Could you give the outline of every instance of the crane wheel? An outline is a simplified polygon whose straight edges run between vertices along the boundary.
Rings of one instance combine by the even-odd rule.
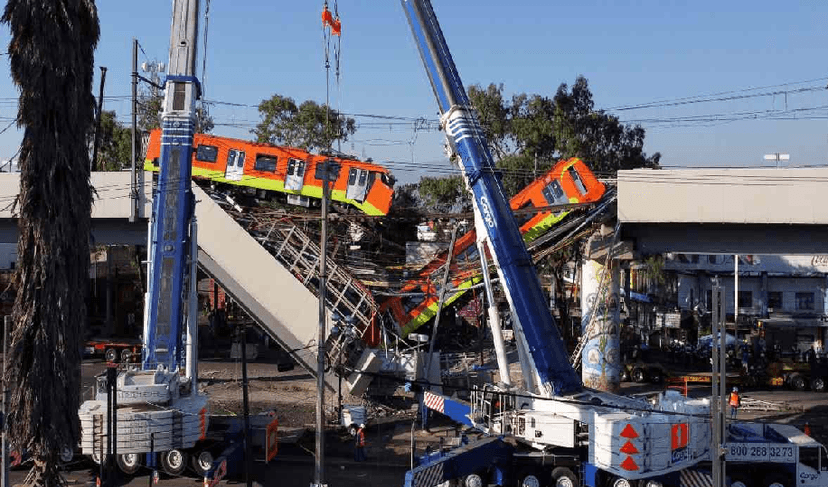
[[[517,487],[543,487],[543,484],[541,482],[541,478],[538,473],[538,472],[533,469],[529,469],[521,472],[518,477]]]
[[[731,487],[752,487],[755,485],[748,476],[744,475],[733,475],[731,482]]]
[[[180,450],[174,449],[160,454],[162,470],[167,474],[173,476],[179,476],[183,474],[186,468],[187,464],[186,454]]]
[[[552,472],[551,477],[554,487],[579,487],[578,480],[574,473],[569,468],[563,467],[557,467]]]
[[[488,485],[487,476],[485,471],[481,471],[469,475],[464,478],[462,483],[462,487],[484,487]]]
[[[107,349],[106,349],[104,357],[105,357],[106,362],[114,363],[117,362],[118,356],[118,355],[117,351],[113,348],[109,348]]]
[[[126,454],[119,454],[116,458],[118,467],[125,475],[133,475],[141,468],[141,455],[137,453],[128,453]]]
[[[811,382],[811,389],[816,392],[825,392],[826,388],[826,383],[824,378],[820,377],[814,377]]]
[[[784,477],[777,475],[772,475],[763,483],[764,487],[791,487],[790,483]]]
[[[202,477],[211,469],[214,459],[212,454],[208,450],[200,451],[197,455],[192,455],[190,463],[191,463],[191,467],[197,476]]]
[[[120,361],[123,363],[129,363],[131,360],[132,356],[132,352],[128,349],[123,349],[120,354]]]

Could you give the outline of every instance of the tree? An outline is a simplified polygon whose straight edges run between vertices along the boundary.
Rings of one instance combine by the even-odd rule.
[[[642,167],[658,167],[659,152],[648,158],[643,150],[645,130],[638,126],[626,126],[616,117],[595,109],[593,99],[586,78],[579,76],[571,88],[565,83],[560,85],[554,97],[550,98],[540,95],[515,94],[507,101],[503,93],[503,85],[490,84],[485,89],[476,84],[468,88],[469,97],[478,114],[491,151],[504,175],[503,182],[508,194],[513,195],[558,160],[576,157],[582,158],[594,172],[615,174],[618,170]]]
[[[93,0],[8,0],[1,21],[10,27],[11,39],[8,49],[12,77],[20,92],[17,121],[24,133],[20,151],[20,193],[16,201],[19,215],[18,266],[14,277],[17,290],[13,311],[13,325],[7,379],[13,387],[7,420],[12,443],[19,450],[26,449],[34,458],[32,485],[52,487],[63,484],[58,469],[59,449],[76,445],[79,433],[78,409],[80,392],[82,332],[86,318],[85,294],[88,284],[92,194],[87,137],[94,120],[95,102],[92,92],[94,52],[99,36],[97,10]]]
[[[317,151],[331,147],[335,141],[343,142],[356,132],[356,124],[353,118],[345,117],[336,110],[309,100],[298,106],[292,98],[274,94],[270,99],[263,100],[258,107],[262,120],[252,132],[258,142],[296,147],[309,151]]]
[[[98,155],[98,159],[94,165],[95,170],[112,171],[117,171],[129,166],[131,161],[131,128],[125,126],[117,120],[117,116],[115,111],[103,111],[101,118],[100,135]],[[90,130],[89,138],[90,144],[94,139],[94,127]]]
[[[465,187],[461,176],[457,175],[456,176],[438,177],[421,177],[419,184],[419,194],[426,206],[436,211],[442,212],[446,212],[454,210],[459,211],[462,207],[471,205],[471,201],[464,189]]]

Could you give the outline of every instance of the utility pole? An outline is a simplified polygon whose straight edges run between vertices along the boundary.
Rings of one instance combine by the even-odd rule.
[[[317,345],[317,389],[316,416],[315,461],[315,471],[313,487],[325,487],[324,476],[324,433],[325,423],[324,419],[325,371],[324,363],[325,359],[326,302],[327,231],[329,188],[329,160],[325,160],[323,170],[323,187],[321,207],[321,225],[319,275],[318,293],[319,297],[319,321]]]
[[[138,42],[136,38],[133,38],[132,63],[132,112],[131,116],[132,120],[131,135],[131,179],[130,194],[131,204],[129,220],[131,223],[136,221],[138,212],[138,188],[136,187],[137,179],[136,169],[137,149],[137,98],[138,76]]]
[[[249,409],[247,357],[247,349],[246,344],[247,332],[246,334],[247,327],[245,323],[241,327],[241,345],[243,384],[243,414],[245,433],[244,431],[245,479],[246,487],[252,487],[252,481],[250,475],[252,457],[251,446],[249,416]]]
[[[711,354],[713,364],[711,380],[712,387],[710,405],[713,432],[711,450],[713,487],[725,487],[726,472],[723,454],[723,448],[726,438],[725,434],[726,389],[726,329],[725,325],[726,309],[723,299],[725,295],[724,288],[719,286],[718,277],[713,280],[712,295],[712,321]]]
[[[98,148],[100,133],[100,127],[102,116],[102,110],[104,90],[105,80],[107,68],[105,67],[100,67],[101,73],[100,87],[98,104],[96,122],[93,143],[93,155],[90,164],[90,171],[96,170]]]

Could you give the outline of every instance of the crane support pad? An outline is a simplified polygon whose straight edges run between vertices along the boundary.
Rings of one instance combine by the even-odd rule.
[[[425,390],[423,399],[424,403],[427,408],[445,415],[455,421],[468,426],[473,426],[470,418],[471,412],[471,405],[463,401],[451,398]]]
[[[405,480],[405,487],[432,487],[447,480],[456,479],[476,472],[483,468],[487,468],[498,465],[508,465],[512,460],[513,448],[498,437],[490,436],[475,441],[445,453],[441,452],[433,455],[428,462],[406,473]]]

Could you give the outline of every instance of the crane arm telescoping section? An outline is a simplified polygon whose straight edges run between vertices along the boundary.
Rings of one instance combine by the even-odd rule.
[[[535,375],[539,381],[539,393],[546,395],[558,395],[578,391],[581,387],[580,381],[570,365],[561,335],[555,324],[532,262],[510,208],[509,203],[495,170],[495,165],[479,123],[469,101],[429,0],[401,0],[442,114],[441,121],[449,142],[460,159],[461,169],[474,197],[485,227],[503,287],[514,313],[517,329],[522,331],[535,371],[523,371]]]
[[[191,186],[191,165],[193,138],[195,127],[195,102],[198,96],[198,82],[195,77],[196,41],[199,0],[174,0],[173,5],[169,66],[162,117],[162,143],[157,191],[153,199],[153,217],[151,225],[150,262],[142,364],[143,370],[151,370],[161,365],[172,371],[181,365],[183,356],[182,333],[186,311],[187,282],[191,249],[190,225],[194,210],[194,201]]]

